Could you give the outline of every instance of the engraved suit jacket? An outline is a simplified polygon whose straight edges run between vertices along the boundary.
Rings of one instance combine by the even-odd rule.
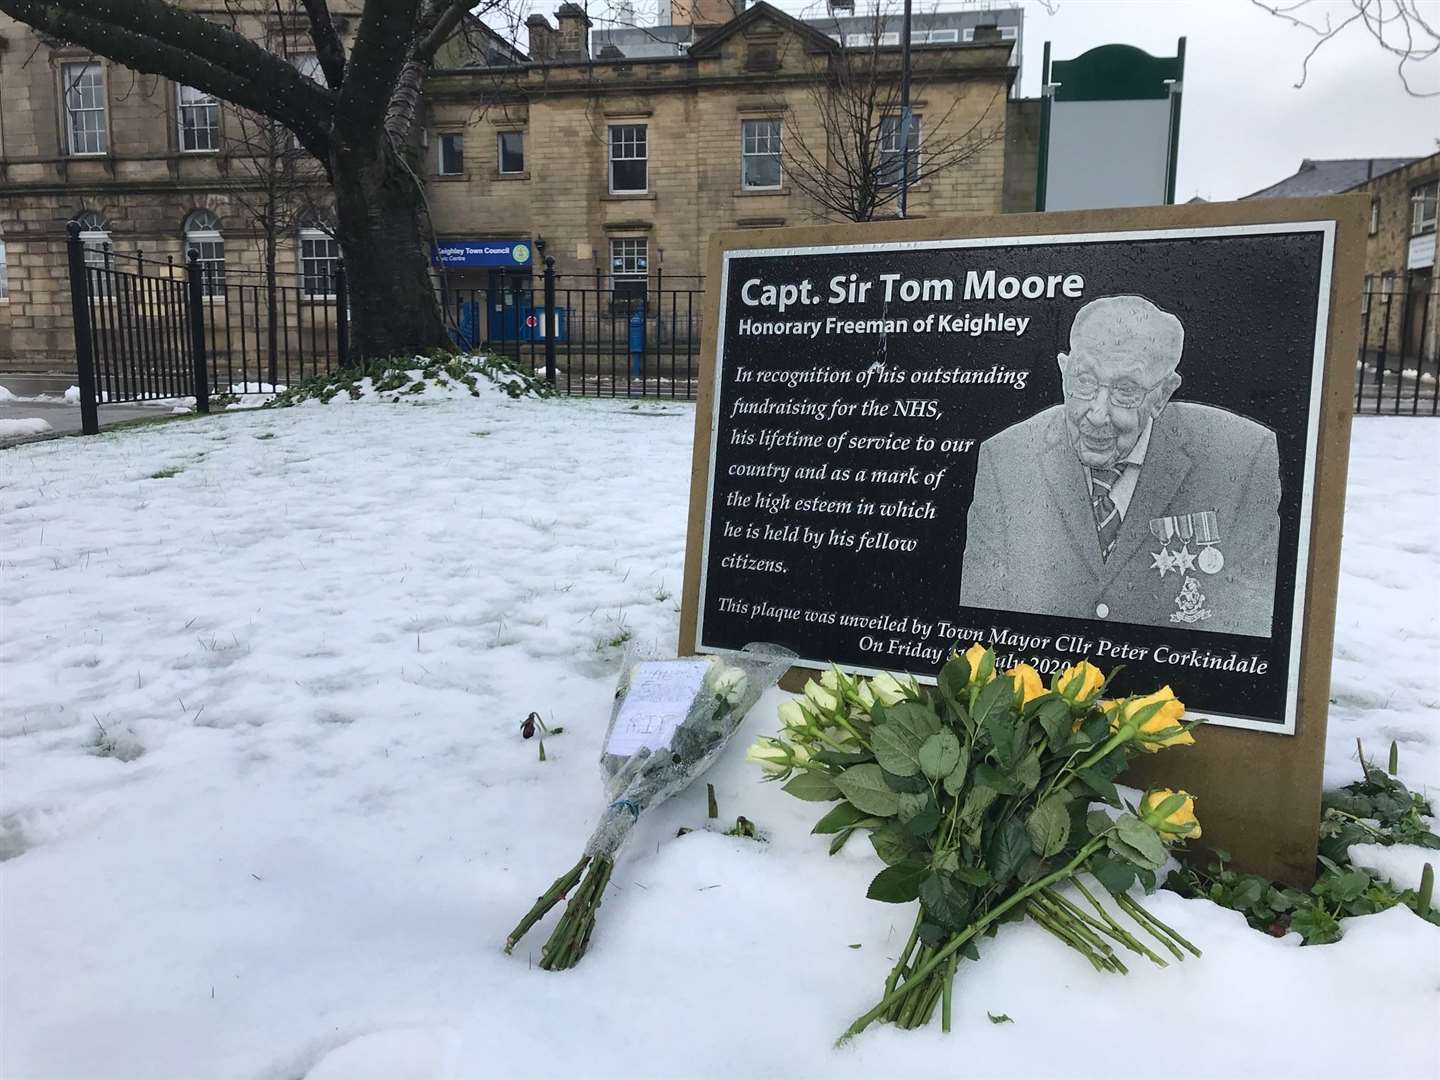
[[[1270,636],[1278,549],[1280,482],[1276,437],[1268,427],[1223,409],[1195,403],[1171,402],[1154,421],[1150,443],[1110,559],[1102,562],[1085,470],[1070,444],[1062,405],[1054,406],[993,436],[979,447],[975,493],[969,511],[960,600],[962,606],[1265,637]],[[1161,572],[1152,564],[1162,545],[1149,529],[1151,519],[1216,511],[1223,567],[1216,573],[1204,573],[1197,561],[1191,569]],[[1197,556],[1201,548],[1192,538],[1188,553]],[[1168,544],[1172,554],[1182,548],[1177,537]]]

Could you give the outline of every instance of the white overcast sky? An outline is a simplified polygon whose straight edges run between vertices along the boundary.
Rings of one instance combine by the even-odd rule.
[[[1406,94],[1395,73],[1394,62],[1357,24],[1325,46],[1312,61],[1306,86],[1296,89],[1304,56],[1315,38],[1243,0],[1057,0],[1051,15],[1035,0],[1026,0],[1021,92],[1028,97],[1039,95],[1043,43],[1052,42],[1052,59],[1072,59],[1092,47],[1110,43],[1132,44],[1156,55],[1174,55],[1179,36],[1188,38],[1176,200],[1182,202],[1197,194],[1209,200],[1231,199],[1249,193],[1293,173],[1303,158],[1420,156],[1436,152],[1440,128],[1440,98],[1416,99]],[[1316,22],[1329,13],[1338,21],[1353,9],[1349,0],[1312,0],[1300,12]],[[1440,91],[1440,58],[1410,67],[1412,85]],[[824,15],[823,1],[781,0],[776,5],[801,16]],[[1433,25],[1440,25],[1440,0],[1418,0]],[[938,0],[945,9],[981,9],[981,3]],[[936,0],[915,0],[915,11],[935,10]],[[874,0],[856,0],[857,12],[873,11]],[[886,10],[899,10],[895,0],[884,0]]]

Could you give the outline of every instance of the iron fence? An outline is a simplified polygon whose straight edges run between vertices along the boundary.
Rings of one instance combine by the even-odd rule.
[[[1377,280],[1367,278],[1362,298],[1362,342],[1356,362],[1355,412],[1361,414],[1440,416],[1440,300],[1440,288],[1430,272],[1410,271],[1403,279],[1387,275]]]

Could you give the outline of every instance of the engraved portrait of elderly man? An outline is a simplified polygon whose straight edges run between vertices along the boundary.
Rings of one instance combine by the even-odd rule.
[[[1262,424],[1215,406],[1171,400],[1180,385],[1184,330],[1179,319],[1139,295],[1096,298],[1079,309],[1070,328],[1069,351],[1058,354],[1064,401],[1000,432],[981,444],[962,569],[961,606],[1266,637],[1271,634],[1279,524],[1280,481],[1276,434]]]

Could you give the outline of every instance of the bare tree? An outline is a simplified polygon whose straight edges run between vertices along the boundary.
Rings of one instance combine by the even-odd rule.
[[[907,157],[909,186],[913,187],[965,166],[1003,136],[1005,101],[1003,91],[994,91],[973,120],[964,75],[947,65],[947,50],[925,50],[912,53],[912,97],[920,97],[927,86],[937,101],[913,121],[902,158],[901,53],[897,47],[881,45],[884,16],[877,6],[868,46],[837,47],[816,59],[824,67],[807,88],[805,114],[785,124],[781,149],[787,180],[829,212],[854,221],[870,221],[897,201]],[[953,97],[939,82],[963,80]],[[776,110],[794,114],[783,101],[775,101]]]
[[[282,56],[216,19],[184,9],[174,0],[0,0],[0,10],[47,34],[80,45],[141,73],[161,75],[267,118],[286,129],[319,164],[334,190],[337,234],[351,282],[354,355],[382,356],[422,350],[448,344],[423,245],[424,194],[404,148],[419,110],[421,87],[440,47],[454,35],[476,0],[363,0],[352,46],[347,51],[326,0],[301,0],[304,26],[318,59],[320,78],[309,78]],[[500,5],[505,0],[485,0],[477,10]]]
[[[1440,22],[1436,21],[1437,10],[1433,0],[1332,0],[1314,7],[1311,0],[1293,0],[1283,3],[1272,0],[1251,0],[1257,7],[1313,35],[1315,40],[1302,62],[1301,75],[1296,88],[1303,87],[1308,77],[1310,62],[1323,47],[1355,27],[1368,34],[1382,51],[1394,58],[1397,74],[1406,92],[1414,97],[1438,97],[1440,90],[1419,90],[1411,83],[1411,67],[1440,54]]]

